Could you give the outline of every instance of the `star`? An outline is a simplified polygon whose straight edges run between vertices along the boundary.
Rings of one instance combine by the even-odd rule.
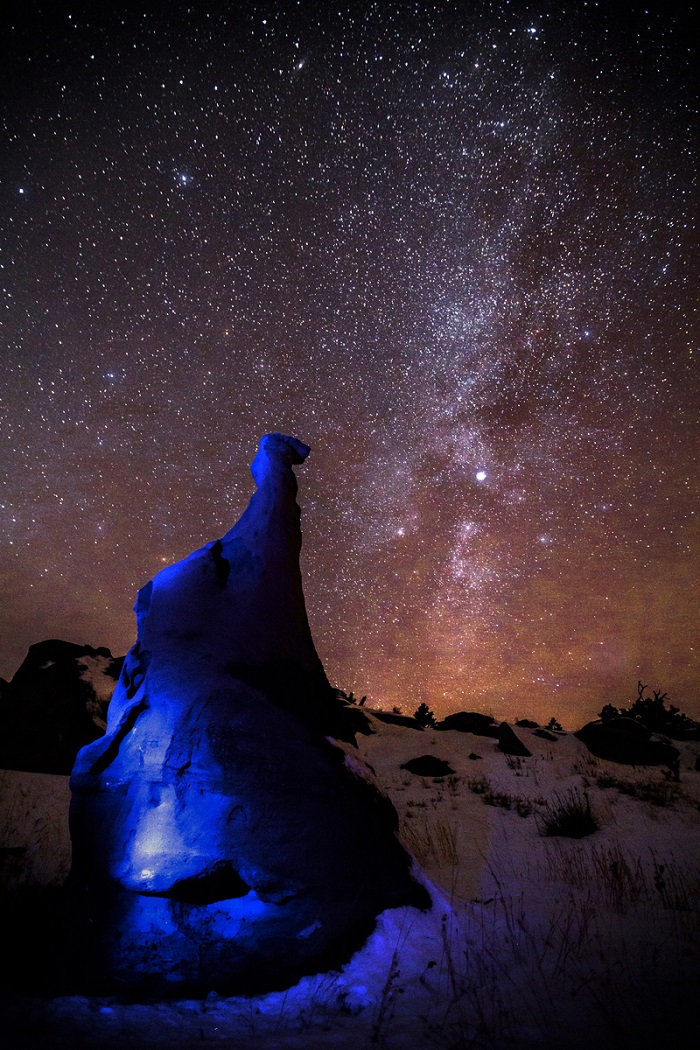
[[[0,91],[8,185],[0,231],[3,355],[0,472],[3,589],[13,600],[0,603],[0,676],[10,678],[33,642],[61,636],[125,652],[132,642],[134,592],[161,567],[225,533],[245,507],[253,486],[248,467],[262,433],[292,432],[313,448],[299,475],[305,594],[317,648],[333,684],[391,707],[417,689],[442,714],[464,705],[473,691],[502,718],[521,714],[522,683],[542,678],[529,716],[549,720],[555,691],[559,719],[583,724],[607,701],[625,706],[639,678],[665,690],[681,707],[700,703],[700,672],[691,595],[698,581],[695,493],[700,375],[692,281],[693,171],[687,114],[694,102],[694,73],[683,24],[670,10],[650,11],[631,28],[601,6],[565,3],[539,26],[500,4],[366,5],[364,13],[301,1],[294,5],[187,5],[176,18],[109,9],[55,24],[26,4],[19,10]],[[620,656],[613,668],[587,660],[596,638],[605,636]]]

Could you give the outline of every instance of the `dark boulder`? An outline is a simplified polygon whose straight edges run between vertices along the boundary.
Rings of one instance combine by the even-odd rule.
[[[491,716],[476,712],[457,712],[446,716],[437,726],[437,730],[455,730],[461,732],[498,739],[498,726]]]
[[[678,723],[671,721],[658,728],[658,732],[674,740],[681,741],[696,741],[700,740],[700,725],[689,719],[687,721]]]
[[[110,650],[54,639],[31,645],[25,659],[10,682],[3,686],[0,710],[0,768],[69,775],[79,749],[102,736],[105,730],[108,705],[122,666],[123,659],[113,657]]]
[[[447,761],[441,759],[431,755],[423,755],[408,761],[399,767],[415,775],[425,777],[442,777],[455,774],[454,771]]]
[[[541,728],[536,728],[532,735],[551,742],[558,742],[559,737],[553,733],[545,729]]]
[[[594,721],[587,724],[574,735],[583,742],[590,752],[598,757],[623,764],[634,765],[670,765],[678,761],[680,753],[672,744],[654,734],[637,720],[622,716],[603,721]]]
[[[499,749],[508,755],[520,757],[531,757],[531,753],[528,748],[524,745],[508,722],[503,722],[498,726],[497,735]]]

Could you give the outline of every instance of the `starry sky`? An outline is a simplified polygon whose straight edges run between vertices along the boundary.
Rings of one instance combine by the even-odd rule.
[[[302,564],[311,628],[331,681],[386,707],[482,710],[503,718],[555,716],[574,729],[609,702],[622,706],[636,698],[638,678],[699,718],[697,453],[698,449],[696,104],[689,4],[419,2],[175,3],[11,4],[2,24],[1,102],[0,675],[11,677],[31,643],[54,636],[125,652],[134,640],[134,594],[156,571],[230,529],[254,490],[248,467],[262,433],[292,433],[314,448],[299,474],[304,534]]]

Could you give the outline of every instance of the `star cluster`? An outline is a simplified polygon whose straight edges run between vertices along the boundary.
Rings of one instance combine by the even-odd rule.
[[[634,700],[637,678],[663,689],[689,714],[700,715],[697,639],[697,330],[694,309],[695,118],[689,7],[583,3],[299,3],[62,5],[5,16],[2,105],[1,339],[4,377],[0,388],[1,674],[11,676],[29,644],[53,635],[125,651],[133,640],[134,592],[159,569],[229,529],[253,490],[247,469],[260,435],[273,429],[295,434],[315,450],[301,474],[305,586],[313,635],[332,682],[409,711],[425,700],[439,713],[465,708],[581,723],[605,704]]]

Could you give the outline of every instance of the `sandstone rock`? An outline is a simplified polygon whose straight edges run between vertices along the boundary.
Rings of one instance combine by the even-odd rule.
[[[284,987],[301,975],[338,966],[364,942],[381,910],[401,905],[430,906],[428,892],[413,878],[410,859],[395,836],[398,824],[394,808],[372,783],[366,770],[329,737],[352,742],[362,711],[341,701],[330,687],[312,640],[306,613],[299,564],[301,533],[293,465],[303,462],[310,449],[294,439],[274,433],[263,438],[251,469],[258,487],[241,519],[226,535],[161,572],[139,592],[137,603],[138,640],[128,655],[110,707],[106,737],[81,750],[72,777],[71,831],[74,857],[71,881],[87,915],[87,966],[124,987],[162,992],[207,987],[231,993]]]

